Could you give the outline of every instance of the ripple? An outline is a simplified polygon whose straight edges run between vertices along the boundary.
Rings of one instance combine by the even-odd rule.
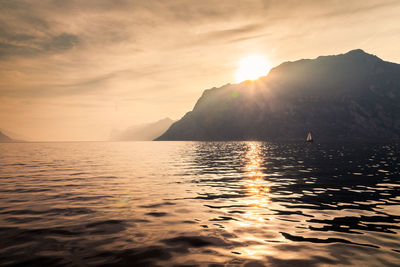
[[[341,243],[352,244],[362,246],[372,247],[375,248],[379,248],[379,246],[377,246],[370,244],[364,244],[352,242],[351,241],[339,238],[329,238],[325,239],[315,238],[307,238],[305,237],[292,235],[287,233],[281,232],[282,235],[287,239],[292,241],[301,242],[321,243]]]
[[[145,213],[145,215],[147,215],[155,217],[163,217],[168,215],[168,213],[164,212],[148,212],[150,213]]]
[[[100,226],[107,225],[121,224],[124,222],[120,220],[107,220],[105,221],[99,221],[92,223],[87,224],[86,226],[87,228],[91,228]]]
[[[397,155],[400,150],[400,144],[321,144],[249,142],[105,142],[73,143],[40,143],[8,144],[6,150],[0,143],[0,226],[0,266],[35,266],[188,266],[317,266],[326,265],[367,266],[387,266],[400,264],[400,208],[400,166]]]
[[[163,242],[169,245],[177,245],[195,247],[202,247],[211,245],[216,246],[225,246],[226,244],[223,240],[215,237],[201,236],[178,236],[180,237],[176,237],[162,240],[162,242]]]
[[[146,208],[156,208],[164,206],[167,206],[176,205],[176,203],[168,202],[161,202],[163,203],[158,203],[146,205],[140,205],[137,207]]]
[[[86,208],[52,208],[54,209],[42,210],[28,210],[24,209],[20,210],[12,210],[1,212],[0,213],[1,214],[23,215],[36,215],[53,214],[58,216],[60,215],[67,216],[71,216],[83,214],[87,214],[94,213],[94,211],[90,209]]]

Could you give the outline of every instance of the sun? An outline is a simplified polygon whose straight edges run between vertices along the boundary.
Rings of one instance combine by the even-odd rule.
[[[271,68],[270,65],[266,59],[261,55],[250,55],[240,60],[238,66],[235,77],[237,83],[247,80],[255,80],[262,76],[266,76]]]

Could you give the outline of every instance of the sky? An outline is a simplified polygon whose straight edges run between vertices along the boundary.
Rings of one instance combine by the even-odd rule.
[[[31,141],[51,141],[106,140],[112,131],[169,117],[176,120],[192,109],[203,90],[235,82],[235,72],[241,59],[253,54],[259,54],[266,58],[272,67],[286,61],[343,53],[359,48],[388,61],[400,63],[400,1],[396,0],[226,0],[84,0],[0,0],[0,128]]]

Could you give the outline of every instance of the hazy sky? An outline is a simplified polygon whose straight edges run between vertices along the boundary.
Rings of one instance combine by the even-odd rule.
[[[284,61],[343,53],[358,47],[389,61],[400,62],[400,1],[370,0],[353,1],[349,0],[291,0],[200,0],[86,0],[82,1],[54,0],[0,0],[0,128],[17,133],[28,140],[102,140],[108,137],[112,129],[122,129],[135,124],[154,121],[168,116],[177,120],[191,109],[204,89],[235,82],[235,71],[241,58],[256,53],[264,55],[274,67]]]

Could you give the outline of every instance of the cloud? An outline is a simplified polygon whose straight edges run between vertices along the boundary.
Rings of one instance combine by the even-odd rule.
[[[7,57],[18,56],[25,56],[29,57],[34,56],[39,56],[43,54],[56,53],[65,51],[74,48],[79,42],[78,36],[71,34],[64,33],[54,36],[50,36],[45,39],[30,35],[26,34],[21,34],[9,35],[3,34],[0,40],[0,59],[3,59]]]
[[[77,45],[79,41],[79,40],[78,36],[71,34],[64,33],[51,37],[51,39],[47,42],[44,43],[40,46],[42,47],[44,51],[62,51],[66,50],[71,49]]]
[[[204,42],[213,42],[224,41],[228,42],[246,40],[263,36],[264,34],[251,35],[256,33],[265,28],[265,26],[257,23],[252,23],[254,24],[241,25],[237,27],[233,28],[225,29],[218,29],[199,34],[199,38],[196,41],[198,44]]]
[[[396,45],[400,40],[396,34],[400,29],[397,23],[400,3],[392,0],[357,0],[345,2],[334,0],[319,1],[309,0],[202,0],[84,0],[0,0],[0,99],[15,99],[15,105],[8,105],[8,111],[0,104],[0,118],[6,118],[14,111],[13,116],[19,117],[20,129],[31,124],[25,117],[33,113],[44,128],[51,113],[41,103],[60,103],[60,109],[55,114],[74,113],[78,118],[85,112],[80,107],[90,106],[95,117],[90,117],[90,122],[80,121],[81,125],[95,124],[97,128],[106,129],[104,118],[111,120],[110,110],[111,102],[129,103],[120,108],[116,120],[129,121],[134,119],[153,120],[167,116],[178,118],[191,108],[203,89],[231,82],[237,61],[248,53],[265,53],[273,65],[289,60],[343,52],[356,48],[358,44],[367,44],[366,51],[394,60],[399,53]],[[38,105],[24,105],[25,100],[33,100]],[[1,119],[0,123],[10,123],[5,119]],[[131,114],[143,114],[135,117]]]
[[[361,13],[364,13],[370,11],[376,11],[377,9],[394,6],[398,6],[399,2],[396,0],[384,1],[377,2],[375,1],[356,1],[353,3],[350,2],[349,5],[336,5],[334,9],[328,10],[322,9],[322,12],[316,16],[322,19],[325,19],[331,17],[354,15]]]

